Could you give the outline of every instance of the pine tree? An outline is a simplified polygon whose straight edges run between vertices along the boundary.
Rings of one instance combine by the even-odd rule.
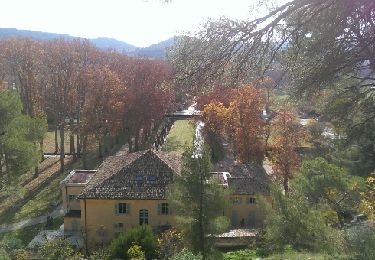
[[[201,253],[204,259],[207,259],[207,254],[212,247],[210,236],[221,232],[225,230],[228,224],[227,220],[223,215],[227,199],[226,200],[227,193],[212,177],[210,171],[211,167],[210,160],[210,154],[206,146],[201,154],[196,154],[193,149],[187,150],[184,154],[183,168],[180,175],[176,175],[174,182],[169,189],[168,198],[171,204],[172,209],[176,216],[177,223],[183,231],[185,238],[193,251]]]

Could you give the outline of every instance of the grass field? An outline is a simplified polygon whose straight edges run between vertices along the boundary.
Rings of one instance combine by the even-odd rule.
[[[47,132],[45,137],[44,140],[44,149],[43,149],[45,153],[54,153],[55,151],[55,133],[54,131],[50,131],[48,132]],[[69,133],[67,130],[64,135],[64,140],[65,146],[64,144],[65,152],[65,153],[69,152],[70,146]],[[58,131],[58,142],[60,148],[60,134]]]
[[[24,246],[27,246],[28,244],[40,231],[48,229],[49,230],[57,230],[63,223],[63,219],[64,218],[60,217],[59,218],[55,218],[52,223],[53,223],[51,227],[46,228],[46,223],[39,224],[14,231],[0,234],[0,240],[5,239],[10,237],[17,238],[21,240],[22,240]]]
[[[171,151],[183,152],[184,151],[186,147],[191,147],[192,145],[195,132],[195,127],[194,122],[193,122],[189,120],[177,120],[173,125],[167,137],[166,141],[162,147],[162,151],[170,152]]]

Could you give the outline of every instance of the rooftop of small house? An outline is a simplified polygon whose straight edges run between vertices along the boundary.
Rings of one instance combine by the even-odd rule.
[[[96,170],[72,170],[69,174],[61,183],[62,184],[86,184],[89,182],[96,172]]]
[[[260,166],[249,164],[237,164],[233,165],[230,172],[212,172],[212,177],[217,179],[222,185],[231,189],[233,195],[253,195],[259,193],[268,194],[270,190],[270,185],[271,181],[269,176],[266,172],[264,168]]]
[[[102,164],[78,197],[82,199],[166,199],[166,187],[173,179],[173,174],[180,172],[181,162],[181,155],[176,153],[148,150],[139,152],[117,155],[108,157]]]

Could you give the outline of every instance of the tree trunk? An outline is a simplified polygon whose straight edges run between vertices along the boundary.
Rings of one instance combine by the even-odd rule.
[[[198,218],[199,223],[199,227],[200,245],[200,250],[204,259],[206,259],[205,244],[204,230],[203,215],[203,206],[204,186],[204,182],[203,175],[201,171],[200,163],[200,159],[198,158],[197,157],[198,169],[200,176],[200,192],[199,211],[199,220]]]
[[[76,160],[77,159],[75,151],[74,141],[73,126],[74,123],[73,118],[70,118],[70,133],[69,137],[70,141],[70,154],[73,155],[73,160]]]
[[[44,140],[42,140],[44,139],[40,140],[39,145],[40,143],[41,157],[41,162],[43,162],[45,158],[44,157]]]
[[[130,137],[129,136],[127,140],[128,144],[128,148],[129,152],[133,152],[133,147],[132,138]]]
[[[77,158],[80,158],[81,156],[81,143],[80,141],[81,135],[77,133],[76,138],[76,148],[77,146],[76,154]]]
[[[134,139],[134,151],[139,151],[139,131],[136,131],[136,133]]]
[[[285,194],[287,197],[289,188],[288,181],[289,181],[287,176],[284,176],[283,185]]]
[[[61,173],[63,173],[65,169],[64,168],[65,148],[64,145],[65,142],[64,137],[65,120],[64,117],[60,127],[60,169]]]
[[[54,154],[58,154],[59,149],[58,140],[58,124],[56,121],[55,128],[55,149]]]
[[[98,148],[99,158],[103,158],[103,151],[102,142],[99,138],[98,141]]]
[[[87,136],[82,136],[82,154],[83,164],[83,168],[86,169],[88,168],[87,159]]]

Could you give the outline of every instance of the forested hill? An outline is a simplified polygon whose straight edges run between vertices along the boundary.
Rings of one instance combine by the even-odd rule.
[[[132,56],[140,57],[157,58],[165,58],[165,52],[166,48],[171,46],[175,41],[173,37],[164,41],[143,48],[132,45],[125,42],[114,39],[112,38],[101,37],[93,39],[89,39],[94,45],[100,48],[105,49],[115,49],[127,55]],[[27,37],[39,40],[50,40],[59,38],[72,39],[77,38],[67,34],[60,34],[26,30],[20,30],[13,28],[0,28],[0,38],[13,37]]]

